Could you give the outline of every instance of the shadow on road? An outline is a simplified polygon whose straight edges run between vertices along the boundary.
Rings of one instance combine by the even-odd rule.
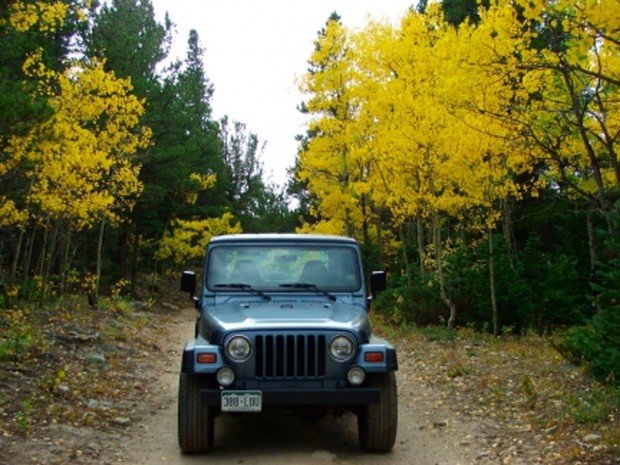
[[[268,411],[259,414],[231,415],[220,416],[216,420],[216,448],[213,455],[218,456],[237,455],[241,453],[259,454],[263,452],[272,454],[274,450],[285,452],[312,452],[329,450],[332,454],[347,455],[361,453],[358,443],[356,417],[350,413],[340,416],[329,415],[319,420],[308,420],[298,414],[280,411]]]

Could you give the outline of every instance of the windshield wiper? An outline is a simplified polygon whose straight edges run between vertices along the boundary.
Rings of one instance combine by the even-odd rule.
[[[328,292],[319,288],[319,287],[314,284],[308,283],[286,283],[284,284],[280,284],[279,287],[286,288],[301,289],[305,289],[310,290],[323,295],[327,297],[332,301],[336,301],[336,297]]]
[[[254,293],[262,298],[267,301],[271,301],[271,297],[267,295],[263,292],[254,288],[252,285],[243,283],[218,283],[212,287],[219,288],[229,288],[245,290],[250,291]]]

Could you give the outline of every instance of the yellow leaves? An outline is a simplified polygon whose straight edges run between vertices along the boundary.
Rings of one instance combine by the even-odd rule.
[[[33,3],[28,3],[21,1],[15,1],[10,8],[10,23],[13,28],[20,32],[25,32],[35,27],[39,32],[52,32],[61,27],[65,20],[69,7],[67,3],[61,1],[51,2],[45,2],[41,1]]]
[[[9,9],[9,17],[8,21],[12,28],[19,32],[26,32],[32,29],[42,33],[51,34],[62,27],[68,15],[72,9],[80,21],[87,21],[87,12],[90,7],[92,2],[89,0],[84,0],[80,2],[75,2],[71,8],[67,1],[46,1],[26,2],[18,0],[12,3]]]
[[[193,205],[197,201],[199,192],[207,190],[215,184],[217,180],[217,176],[215,173],[207,174],[202,174],[194,172],[189,175],[189,180],[192,185],[185,193],[185,199],[188,204]]]
[[[540,20],[543,16],[544,7],[544,3],[541,1],[523,1],[518,3],[522,10],[522,14],[527,20],[534,21]]]
[[[299,155],[300,175],[317,201],[312,212],[319,223],[302,229],[336,233],[357,232],[377,208],[387,208],[396,224],[413,217],[428,217],[437,213],[458,219],[475,217],[475,228],[488,229],[500,218],[494,210],[499,200],[509,197],[520,198],[526,190],[535,196],[538,190],[568,175],[573,185],[581,185],[581,193],[618,189],[617,152],[611,149],[620,130],[620,107],[616,82],[620,81],[620,49],[617,38],[620,27],[617,0],[517,0],[518,9],[512,1],[500,0],[481,12],[481,23],[452,27],[443,20],[439,5],[430,5],[425,16],[409,10],[398,27],[374,22],[355,34],[332,21],[318,40],[302,89],[311,95],[306,106],[312,118],[308,125],[311,136]],[[582,118],[573,114],[575,98],[587,110]],[[553,34],[561,35],[562,47],[550,47],[549,40]],[[600,178],[593,178],[592,156],[597,157]],[[521,13],[539,26],[525,27]],[[586,141],[576,128],[578,123],[586,130]],[[519,177],[528,179],[527,183],[518,182]]]
[[[48,96],[53,96],[55,92],[54,85],[56,82],[57,74],[52,70],[46,68],[43,58],[43,50],[38,48],[26,56],[22,69],[25,75],[35,79],[38,83],[38,92],[43,95]]]
[[[3,196],[0,196],[0,228],[11,226],[15,226],[24,223],[27,219],[28,215],[27,212],[21,211],[16,207],[14,202],[10,200]]]
[[[354,235],[361,228],[364,218],[356,185],[364,179],[366,169],[354,142],[362,135],[354,123],[360,99],[367,95],[354,86],[358,81],[354,59],[355,54],[344,27],[337,21],[331,20],[315,43],[316,47],[310,61],[312,69],[305,77],[300,88],[311,95],[305,106],[313,119],[309,123],[311,132],[315,134],[300,155],[300,179],[307,181],[309,188],[320,201],[320,211],[314,211],[321,219],[318,225],[306,225],[302,229],[324,233]]]
[[[382,179],[376,179],[377,188],[373,192],[375,200],[388,204],[397,217],[428,216],[431,211],[443,211],[455,216],[469,208],[492,203],[487,194],[492,190],[484,187],[489,179],[499,179],[500,175],[492,175],[491,165],[482,161],[484,155],[496,149],[495,140],[477,129],[479,115],[470,115],[471,101],[479,98],[482,91],[487,93],[484,102],[488,106],[493,89],[473,67],[481,58],[471,42],[472,29],[466,26],[457,34],[437,16],[430,19],[412,12],[405,18],[401,34],[393,34],[392,43],[379,42],[374,46],[398,50],[400,58],[391,65],[394,75],[380,95],[381,104],[366,107],[372,114],[369,118],[382,123],[375,130],[372,153]]]
[[[40,80],[47,90],[55,89],[49,101],[55,114],[48,120],[37,125],[26,136],[14,136],[9,141],[7,149],[13,167],[23,165],[30,180],[30,189],[25,200],[40,209],[40,217],[70,220],[77,229],[89,227],[103,217],[116,222],[118,210],[130,206],[142,187],[138,180],[139,166],[130,158],[136,151],[149,143],[150,131],[137,126],[144,107],[131,93],[130,81],[115,78],[113,74],[105,72],[101,63],[87,65],[77,62],[63,73],[57,73],[44,67],[40,51],[29,56],[24,66],[26,72]]]
[[[314,53],[311,55],[310,62],[319,69],[323,69],[336,66],[337,68],[341,63],[340,59],[344,56],[346,49],[346,31],[343,25],[338,21],[332,19],[327,22],[323,35],[317,43]],[[320,83],[323,79],[329,83],[329,74],[325,74],[316,82]]]
[[[617,11],[619,6],[617,0],[582,0],[583,8],[576,8],[576,13],[580,19],[583,19],[589,26],[598,31],[603,31],[610,35],[614,33],[617,34],[620,29],[620,16]]]
[[[234,221],[234,216],[228,212],[218,218],[208,218],[200,220],[173,220],[171,231],[166,233],[159,243],[159,248],[156,254],[156,258],[160,260],[169,260],[176,265],[180,265],[203,257],[208,243],[212,237],[225,234],[233,234],[242,232],[240,223]]]
[[[311,224],[305,223],[295,231],[298,233],[305,234],[315,234],[336,235],[340,235],[344,234],[346,230],[346,226],[344,222],[340,219],[335,219],[331,218],[333,219],[319,221],[319,222]]]
[[[491,209],[497,199],[518,193],[511,174],[528,169],[527,153],[497,116],[506,115],[515,97],[514,85],[524,73],[518,67],[517,56],[527,56],[530,42],[510,2],[499,2],[484,13],[480,26],[465,24],[456,29],[443,20],[439,6],[432,4],[425,16],[409,10],[399,27],[374,22],[361,32],[352,34],[337,23],[329,23],[310,60],[316,67],[305,76],[303,89],[311,94],[307,107],[313,118],[309,125],[312,136],[300,154],[300,175],[319,202],[314,213],[320,220],[314,230],[341,233],[348,228],[359,228],[369,213],[368,205],[387,207],[397,222],[416,216],[428,217],[435,211],[458,217],[473,209],[488,209],[488,220],[496,219]],[[537,91],[541,82],[541,75],[529,75],[524,97]]]
[[[189,175],[190,180],[198,184],[199,188],[202,190],[207,190],[215,184],[217,180],[217,176],[215,173],[209,174],[202,174],[194,172]]]
[[[535,9],[541,26],[537,28],[536,39],[544,47],[537,55],[531,54],[523,59],[525,74],[521,86],[531,95],[515,94],[524,101],[533,96],[527,103],[528,111],[519,116],[535,138],[547,147],[553,147],[552,161],[544,177],[548,180],[565,182],[569,178],[571,186],[579,186],[580,195],[589,193],[592,198],[617,189],[620,181],[614,167],[617,162],[617,150],[613,147],[615,136],[620,129],[620,111],[617,82],[620,78],[620,46],[618,42],[620,23],[617,0],[559,0],[555,2],[536,1],[530,3],[524,0],[518,3],[527,11]],[[551,46],[548,42],[552,36],[562,41],[561,46]],[[601,173],[598,179],[590,177],[595,170]],[[536,154],[541,158],[548,158],[548,153]],[[574,105],[578,99],[579,109]]]

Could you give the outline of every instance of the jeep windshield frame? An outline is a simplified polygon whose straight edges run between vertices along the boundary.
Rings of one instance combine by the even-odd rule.
[[[341,292],[348,293],[356,293],[363,289],[361,261],[357,247],[348,243],[341,243],[300,241],[300,242],[265,243],[223,242],[213,245],[208,251],[205,272],[205,285],[210,292],[248,292],[242,288],[224,288],[216,285],[223,283],[246,283],[254,289],[263,292],[292,292],[317,293],[316,289],[320,289],[321,293]],[[281,286],[294,283],[304,284],[299,286]]]

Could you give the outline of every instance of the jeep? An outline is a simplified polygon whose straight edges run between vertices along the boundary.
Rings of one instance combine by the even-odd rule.
[[[187,454],[206,453],[213,449],[215,416],[229,413],[252,413],[274,408],[326,413],[352,411],[357,417],[359,442],[364,451],[387,452],[393,448],[397,427],[396,352],[390,344],[372,334],[369,316],[372,297],[386,288],[386,276],[382,270],[370,273],[370,294],[365,283],[359,244],[347,237],[292,234],[242,234],[216,237],[209,241],[199,286],[194,271],[184,271],[181,280],[181,291],[189,293],[198,310],[195,337],[186,344],[183,352],[178,401],[178,440],[182,452]]]

